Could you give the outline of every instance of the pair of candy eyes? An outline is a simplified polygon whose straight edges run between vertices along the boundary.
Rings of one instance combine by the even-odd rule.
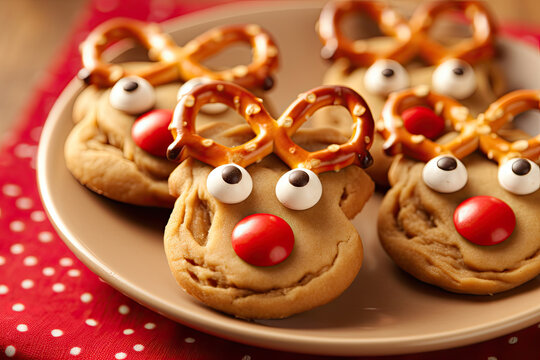
[[[154,107],[156,100],[155,88],[145,79],[135,76],[129,76],[119,80],[112,88],[109,97],[110,104],[116,109],[131,115],[136,115],[141,114],[150,110]],[[209,79],[203,78],[195,78],[184,83],[178,92],[177,99],[189,92],[190,90],[199,85],[210,81]],[[203,112],[213,114],[223,112],[227,108],[225,104],[207,104],[202,109]]]
[[[452,97],[459,100],[467,98],[473,94],[477,86],[476,79],[473,68],[467,62],[457,59],[449,59],[439,65],[432,74],[432,86],[435,92]],[[383,59],[377,61],[368,68],[364,76],[364,85],[367,90],[374,94],[385,96],[394,91],[404,89],[410,87],[410,80],[407,70],[399,63],[393,60]]]
[[[322,193],[322,185],[317,175],[309,169],[293,169],[282,175],[276,184],[275,193],[278,200],[286,207],[293,210],[305,210],[311,208],[320,200]],[[223,203],[234,204],[244,201],[251,194],[253,187],[253,182],[251,177],[247,170],[238,165],[232,163],[219,166],[211,171],[207,178],[207,189],[216,199]]]
[[[424,183],[433,190],[443,193],[452,193],[460,190],[466,185],[468,178],[467,170],[462,162],[453,156],[449,155],[441,155],[430,160],[424,167],[422,175]],[[537,164],[527,159],[521,158],[514,158],[507,161],[499,167],[498,174],[498,180],[500,185],[509,192],[519,195],[524,195],[532,193],[540,188],[540,169]]]

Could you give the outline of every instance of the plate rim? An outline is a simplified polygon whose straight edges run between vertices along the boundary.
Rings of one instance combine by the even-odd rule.
[[[333,338],[296,334],[292,336],[285,331],[280,334],[279,329],[224,316],[225,321],[216,322],[210,317],[204,314],[193,314],[174,307],[168,303],[160,301],[158,297],[131,283],[109,269],[94,255],[92,251],[74,236],[57,211],[48,186],[47,149],[65,108],[84,87],[75,76],[65,88],[54,104],[43,126],[38,148],[36,170],[39,194],[47,214],[53,226],[68,248],[92,271],[118,291],[146,307],[174,321],[203,332],[240,343],[278,350],[323,355],[392,355],[439,350],[472,344],[494,338],[531,325],[540,321],[540,306],[504,320],[499,320],[463,329],[419,336],[395,336],[382,339]],[[325,2],[287,1],[264,2],[258,1],[224,4],[177,17],[161,23],[167,32],[178,31],[212,20],[277,10],[284,11],[291,9],[320,9]],[[515,43],[511,46],[524,46],[533,48],[524,42]],[[506,37],[500,41],[508,41]]]

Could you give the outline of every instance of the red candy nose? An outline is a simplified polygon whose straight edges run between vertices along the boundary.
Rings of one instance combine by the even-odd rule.
[[[237,255],[249,264],[257,266],[270,266],[278,264],[285,260],[291,254],[294,244],[294,235],[292,230],[285,220],[279,217],[269,214],[255,214],[247,217],[238,222],[232,233],[232,246]]]
[[[444,130],[445,124],[444,119],[437,115],[429,108],[421,106],[418,106],[410,108],[403,111],[401,115],[405,127],[408,132],[415,135],[423,135],[427,138],[434,139]]]
[[[477,196],[468,199],[461,203],[456,209],[453,216],[455,227],[459,234],[468,240],[478,245],[495,245],[507,239],[512,233],[516,224],[515,214],[507,204],[501,200],[490,196]]]
[[[165,109],[158,109],[147,112],[136,119],[132,127],[132,137],[137,146],[155,156],[166,157],[167,148],[174,140],[172,135],[168,128],[172,118],[172,111]]]

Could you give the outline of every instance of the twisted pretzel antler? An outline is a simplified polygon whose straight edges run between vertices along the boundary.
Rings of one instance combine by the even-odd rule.
[[[527,110],[540,108],[540,90],[525,90],[515,91],[504,96],[490,105],[486,112],[480,114],[474,119],[470,114],[468,109],[449,97],[436,94],[423,87],[418,87],[393,93],[389,97],[382,110],[382,120],[377,123],[377,130],[385,139],[384,147],[388,154],[395,155],[401,152],[415,159],[426,162],[439,155],[449,153],[461,159],[479,148],[490,159],[494,159],[500,164],[511,158],[521,157],[536,161],[540,160],[540,134],[527,140],[521,140],[510,143],[500,137],[496,132],[507,122],[512,120],[514,116]],[[434,109],[435,113],[450,121],[451,125],[460,134],[449,142],[445,144],[436,143],[420,135],[411,134],[404,126],[401,115],[405,110],[415,106],[426,106]]]
[[[483,120],[490,128],[489,134],[482,134],[480,137],[480,149],[490,158],[502,163],[509,159],[517,157],[527,158],[535,162],[540,161],[540,134],[527,140],[520,140],[512,142],[508,142],[496,133],[505,123],[512,121],[515,116],[525,111],[535,109],[540,110],[540,90],[519,90],[507,94],[491,104],[484,114],[479,115],[479,119]]]
[[[374,1],[357,1],[347,0],[330,2],[322,9],[318,23],[319,36],[323,44],[321,55],[326,59],[348,58],[354,65],[362,67],[369,66],[379,59],[391,59],[404,64],[417,55],[421,56],[425,61],[431,64],[438,64],[449,58],[457,58],[472,64],[494,55],[494,40],[495,26],[492,16],[481,1],[436,1],[423,3],[416,10],[408,22],[386,4]],[[362,39],[354,41],[346,37],[340,29],[343,18],[349,13],[365,13],[377,23],[382,34],[395,39],[395,45],[385,51],[370,50],[368,42]],[[473,33],[472,39],[467,39],[447,48],[431,38],[430,32],[437,18],[442,14],[452,10],[462,12],[471,20]]]
[[[111,86],[122,77],[129,75],[136,75],[146,79],[153,85],[157,85],[178,80],[186,81],[196,77],[206,77],[218,80],[233,81],[243,86],[250,87],[262,87],[268,90],[273,85],[273,81],[269,74],[278,67],[278,50],[270,35],[257,25],[232,25],[213,29],[188,42],[184,47],[177,46],[169,35],[163,33],[157,24],[130,19],[117,18],[106,22],[95,28],[81,45],[82,60],[84,67],[78,75],[87,82],[106,87]],[[103,52],[113,43],[125,39],[134,39],[148,50],[149,58],[156,62],[142,71],[135,72],[127,70],[117,64],[112,64],[102,59]],[[201,61],[217,53],[231,44],[238,42],[246,42],[253,48],[253,61],[248,65],[239,65],[230,69],[219,71],[213,71],[202,65]]]
[[[301,94],[277,120],[273,119],[265,109],[260,100],[246,90],[232,83],[214,81],[197,87],[181,99],[175,110],[170,127],[175,140],[169,147],[168,158],[182,160],[190,156],[216,167],[231,162],[245,167],[263,158],[273,152],[292,168],[300,167],[309,169],[316,173],[333,170],[338,170],[352,164],[356,164],[365,167],[371,165],[371,157],[368,151],[373,141],[374,124],[371,113],[364,100],[355,92],[349,88],[338,86],[322,86]],[[350,139],[344,145],[332,144],[325,149],[313,152],[308,152],[294,143],[291,138],[295,131],[318,109],[331,105],[341,105],[348,109],[354,119],[354,130]],[[221,102],[234,109],[245,118],[255,134],[254,138],[244,144],[230,148],[216,143],[210,139],[205,139],[195,133],[195,119],[200,107],[211,102]]]

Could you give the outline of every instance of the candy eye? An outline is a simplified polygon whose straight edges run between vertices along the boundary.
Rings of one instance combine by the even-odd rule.
[[[437,67],[433,73],[432,80],[433,88],[435,92],[452,97],[459,100],[467,98],[473,94],[477,87],[476,79],[473,68],[467,62],[457,59],[451,59],[444,62]]]
[[[422,175],[425,184],[432,189],[438,192],[445,193],[450,193],[458,191],[466,185],[468,179],[467,170],[461,161],[453,156],[449,155],[441,155],[430,160],[424,167]]]
[[[507,161],[499,167],[498,175],[498,179],[501,186],[508,191],[518,195],[526,195],[534,192],[540,188],[540,169],[537,164],[527,159],[521,158],[514,158]]]
[[[189,80],[182,85],[179,89],[177,95],[177,101],[179,101],[181,97],[185,95],[189,92],[194,88],[200,85],[208,83],[212,80],[202,77],[198,78],[194,78]],[[212,104],[205,104],[201,109],[202,112],[210,115],[214,114],[218,114],[223,112],[227,110],[227,105],[219,103],[214,103]]]
[[[111,104],[115,109],[134,115],[143,113],[154,107],[156,99],[154,88],[148,81],[142,78],[134,76],[130,76],[121,79],[115,84],[111,90],[109,100]]]
[[[279,201],[286,207],[293,210],[304,210],[312,207],[320,200],[322,193],[322,185],[317,175],[310,170],[304,169],[293,169],[281,176],[276,185],[276,195]]]
[[[383,59],[385,60],[379,60],[369,67],[364,76],[364,85],[367,90],[368,91],[374,94],[385,96],[394,91],[406,88],[410,85],[409,75],[403,66],[396,61]]]
[[[214,197],[221,202],[228,204],[234,204],[239,203],[246,199],[251,193],[253,186],[252,179],[249,173],[242,167],[232,163],[230,164],[222,165],[212,170],[207,178],[207,188]]]

